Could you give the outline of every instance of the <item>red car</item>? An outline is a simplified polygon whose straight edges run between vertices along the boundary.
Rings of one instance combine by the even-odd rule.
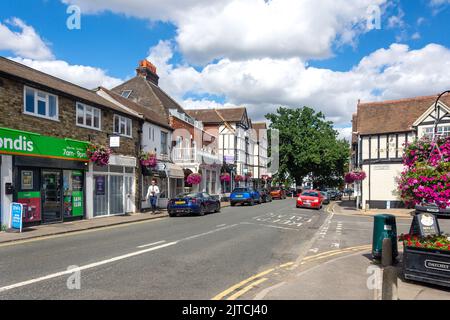
[[[286,190],[284,188],[280,187],[275,187],[271,190],[270,194],[273,200],[274,199],[286,199]]]
[[[306,208],[313,208],[318,210],[322,208],[322,204],[324,199],[320,191],[314,190],[306,190],[300,194],[297,200],[296,207],[299,208],[303,207]]]

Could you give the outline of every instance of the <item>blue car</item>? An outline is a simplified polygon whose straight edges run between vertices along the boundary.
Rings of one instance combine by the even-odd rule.
[[[179,214],[194,214],[202,216],[206,213],[220,212],[221,207],[220,200],[204,192],[194,192],[192,193],[184,193],[179,195],[175,198],[171,199],[168,203],[167,209],[170,217],[175,216]]]
[[[235,188],[231,194],[230,197],[230,204],[231,206],[235,206],[237,204],[243,204],[247,203],[252,206],[256,203],[261,204],[262,201],[260,193],[252,188],[244,187],[246,188]]]

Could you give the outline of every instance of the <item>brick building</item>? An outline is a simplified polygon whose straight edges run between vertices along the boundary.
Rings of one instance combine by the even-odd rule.
[[[142,117],[119,107],[91,91],[7,59],[0,57],[0,192],[1,225],[8,227],[10,223],[9,207],[11,202],[19,202],[24,204],[25,210],[23,222],[27,224],[50,223],[137,211],[135,197],[139,189],[139,170],[135,165],[140,146],[138,140]],[[112,136],[119,140],[119,146],[113,148],[108,166],[98,166],[89,161],[86,153],[88,144],[108,146]]]

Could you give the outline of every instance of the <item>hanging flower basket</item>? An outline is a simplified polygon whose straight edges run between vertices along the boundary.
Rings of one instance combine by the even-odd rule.
[[[398,179],[398,190],[401,197],[407,205],[435,204],[441,208],[445,208],[450,206],[450,137],[443,139],[443,138],[433,141],[425,136],[424,138],[417,140],[410,144],[406,144],[403,159],[403,163],[405,167]]]
[[[191,173],[186,179],[186,183],[190,185],[197,185],[201,183],[202,179],[202,178],[201,174],[195,173]]]
[[[356,181],[361,181],[365,179],[366,178],[366,174],[364,171],[360,170],[353,170],[355,171],[348,172],[344,177],[345,182],[349,184],[352,183],[354,183]]]
[[[107,147],[91,144],[87,147],[87,155],[90,161],[99,166],[105,166],[109,164],[109,160],[111,153],[111,149],[107,148]]]
[[[237,182],[244,181],[244,177],[241,175],[236,175],[234,179],[236,183]]]
[[[225,173],[220,176],[220,181],[223,182],[230,182],[231,180],[231,175],[229,173]]]
[[[155,153],[150,152],[146,153],[147,152],[141,152],[140,157],[139,156],[141,166],[151,168],[155,168],[157,165],[157,157]]]

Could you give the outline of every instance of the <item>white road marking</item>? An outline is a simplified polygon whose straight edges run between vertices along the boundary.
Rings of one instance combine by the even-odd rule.
[[[137,246],[137,248],[142,248],[152,246],[158,244],[163,243],[166,241],[164,240],[160,241],[159,241],[143,245]]]
[[[0,292],[2,292],[13,289],[25,286],[39,282],[55,278],[66,275],[72,274],[76,271],[80,271],[89,269],[114,262],[122,260],[160,249],[174,245],[178,243],[178,241],[167,243],[162,245],[134,252],[123,255],[108,259],[97,262],[82,266],[78,268],[59,272],[40,277],[25,281],[6,286],[0,288]]]
[[[226,226],[226,224],[219,224],[221,225],[217,225],[216,228],[220,228],[221,227]]]
[[[184,241],[193,239],[206,235],[210,234],[223,230],[231,228],[236,226],[239,224],[232,224],[234,225],[227,226],[220,228],[215,229],[207,232],[191,236],[184,238],[178,241]]]
[[[317,253],[319,250],[319,248],[313,248],[309,249],[310,252]]]
[[[270,225],[265,224],[261,224],[248,222],[241,222],[241,224],[248,224],[261,226],[275,228],[288,230],[292,230],[299,231],[298,229],[292,228],[283,227]]]

